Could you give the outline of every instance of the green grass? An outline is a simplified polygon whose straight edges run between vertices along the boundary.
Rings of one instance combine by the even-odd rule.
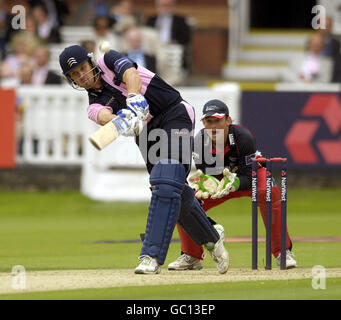
[[[138,262],[137,258],[142,244],[93,244],[99,240],[138,239],[140,233],[144,232],[149,203],[104,203],[91,200],[76,192],[0,192],[0,272],[10,272],[13,265],[24,265],[27,271],[38,270],[135,268]],[[23,295],[13,295],[13,297],[50,298],[81,298],[85,297],[123,299],[141,299],[145,296],[149,298],[172,299],[204,299],[208,297],[204,292],[217,291],[216,299],[257,297],[256,291],[271,299],[270,291],[275,292],[274,288],[279,288],[283,298],[293,298],[293,292],[301,292],[302,296],[313,299],[318,297],[316,292],[310,288],[306,290],[306,284],[303,280],[286,282],[268,281],[262,284],[258,282],[197,285],[199,289],[195,294],[185,286],[170,286],[134,288],[132,296],[131,288],[84,290],[54,293],[35,293]],[[290,189],[288,196],[288,227],[291,237],[325,237],[340,236],[341,214],[341,189],[326,189],[320,190]],[[241,237],[250,236],[251,224],[251,201],[247,198],[233,200],[211,210],[207,213],[225,227],[228,237]],[[335,242],[309,243],[296,242],[294,246],[294,251],[300,267],[310,268],[315,265],[322,265],[326,267],[341,267],[341,243]],[[228,246],[231,258],[231,268],[251,268],[251,243],[230,243]],[[166,265],[178,256],[180,249],[179,243],[171,243]],[[337,297],[339,280],[334,280],[327,291],[331,298]],[[259,253],[259,263],[261,267],[264,263],[265,250],[262,242]],[[265,236],[265,229],[260,220],[259,226],[260,236]],[[214,266],[210,259],[205,259],[205,266],[210,267]],[[180,295],[169,293],[178,290]],[[0,300],[9,296],[0,295]],[[178,238],[177,230],[173,237]],[[235,294],[229,293],[232,289]]]

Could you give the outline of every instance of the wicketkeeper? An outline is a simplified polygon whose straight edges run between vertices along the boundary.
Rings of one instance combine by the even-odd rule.
[[[231,199],[242,197],[251,197],[252,191],[251,187],[252,159],[257,156],[256,141],[253,135],[247,128],[233,124],[226,104],[219,100],[211,100],[206,103],[203,109],[203,115],[201,119],[205,127],[199,132],[195,138],[193,157],[196,165],[197,171],[189,179],[191,187],[196,190],[196,197],[200,200],[205,211]],[[202,269],[203,248],[195,243],[182,227],[177,225],[181,242],[182,255],[168,266],[169,270]],[[272,190],[272,212],[273,216],[272,223],[272,254],[280,266],[281,208],[281,195],[279,187],[273,185]],[[259,164],[258,173],[258,203],[265,226],[266,224],[266,169]],[[287,238],[286,263],[288,269],[298,266],[292,254],[292,243],[287,231]],[[217,166],[218,161],[207,163],[207,155],[218,157],[222,162]],[[212,224],[216,224],[211,218]]]
[[[174,228],[177,222],[195,242],[197,246],[206,245],[214,260],[220,273],[226,273],[229,264],[228,254],[224,247],[224,241],[216,229],[212,226],[199,202],[195,197],[193,189],[185,182],[191,166],[191,154],[193,139],[192,135],[195,117],[193,107],[183,100],[178,91],[169,85],[157,75],[138,65],[128,58],[113,49],[106,53],[95,62],[90,54],[81,46],[75,45],[66,48],[60,55],[60,63],[63,73],[71,85],[76,88],[83,88],[88,92],[89,100],[88,114],[89,118],[100,125],[104,125],[118,117],[127,135],[134,135],[145,160],[150,177],[150,181],[152,193],[144,241],[140,257],[140,263],[134,272],[140,274],[155,274],[160,272],[160,266],[164,264]],[[163,151],[158,153],[158,161],[153,161],[150,156],[157,146],[163,146]],[[162,130],[162,135],[150,137],[155,129]],[[190,141],[186,145],[183,141]]]

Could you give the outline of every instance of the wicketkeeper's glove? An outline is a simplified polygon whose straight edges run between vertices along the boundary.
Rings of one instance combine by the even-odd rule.
[[[237,191],[238,190],[240,185],[240,181],[236,174],[237,173],[234,173],[230,172],[228,168],[223,169],[223,177],[219,183],[219,184],[216,191],[211,197],[213,199],[221,198],[228,195],[231,192]]]
[[[128,128],[122,135],[125,136],[138,136],[142,130],[143,128],[143,122],[136,117],[130,110],[126,109],[122,109],[117,112],[117,115],[125,120],[127,124]]]
[[[127,108],[131,111],[137,116],[139,120],[146,121],[149,113],[149,107],[148,103],[143,95],[139,94],[130,94],[126,100]]]
[[[195,194],[196,198],[201,199],[206,199],[217,191],[217,189],[219,182],[215,177],[209,175],[205,175],[201,170],[197,170],[188,180],[190,185],[196,192]]]

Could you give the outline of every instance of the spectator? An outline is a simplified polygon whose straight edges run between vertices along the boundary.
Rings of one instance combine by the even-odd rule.
[[[176,0],[155,0],[157,15],[149,18],[146,23],[148,26],[156,28],[159,32],[161,40],[163,44],[177,44],[182,45],[184,49],[184,54],[183,65],[187,70],[189,67],[187,59],[190,50],[191,34],[191,29],[184,16],[174,14],[175,4]]]
[[[309,39],[308,44],[308,48],[307,52],[303,55],[296,58],[292,61],[290,68],[284,76],[283,80],[289,82],[320,83],[326,83],[330,82],[332,74],[332,63],[331,59],[326,57],[323,55],[324,45],[324,39],[320,33],[316,33]]]
[[[53,71],[49,70],[50,52],[46,46],[39,46],[36,50],[34,56],[34,62],[32,78],[32,85],[57,84],[61,84],[62,82],[61,77]]]
[[[109,5],[107,0],[90,0],[84,1],[75,5],[70,0],[70,5],[73,12],[72,17],[70,17],[70,24],[75,25],[91,25],[96,17],[101,16],[109,16]]]
[[[140,24],[141,20],[141,14],[133,11],[134,6],[132,0],[119,0],[111,7],[110,12],[111,25],[115,26],[115,31],[119,32],[120,27],[119,25],[127,19],[133,20],[132,21],[136,24]],[[117,31],[116,29],[117,27],[118,29]]]
[[[37,5],[44,5],[47,9],[49,18],[53,27],[58,28],[58,27],[63,25],[64,21],[64,17],[70,13],[68,5],[66,1],[62,0],[29,0],[28,2],[32,8]]]
[[[124,32],[124,39],[127,46],[127,50],[125,53],[123,50],[123,54],[127,55],[131,60],[157,74],[156,60],[156,56],[147,53],[143,45],[143,40],[142,35],[140,31],[137,27],[131,27]]]
[[[98,59],[104,53],[99,50],[99,46],[101,42],[105,41],[109,42],[110,46],[110,48],[114,49],[114,50],[118,48],[119,44],[119,40],[118,36],[113,33],[110,28],[110,21],[109,17],[105,16],[100,16],[95,18],[93,26],[94,27],[95,35],[95,52],[94,50],[95,58]]]
[[[184,16],[174,14],[175,0],[155,0],[156,5],[157,15],[149,18],[147,21],[147,25],[152,27],[157,28],[160,33],[161,41],[165,44],[175,43],[187,46],[190,41],[190,28]]]
[[[327,16],[325,21],[326,25],[325,24],[325,29],[320,29],[319,32],[323,38],[324,44],[323,55],[327,57],[332,59],[333,63],[332,79],[331,82],[341,82],[341,62],[340,41],[336,37],[332,35],[333,22],[331,17]]]
[[[137,26],[135,21],[127,18],[120,23],[120,31],[123,35],[127,34],[128,30],[138,29],[141,36],[141,45],[145,54],[151,57],[155,57],[156,61],[156,72],[165,80],[172,85],[176,85],[181,84],[184,78],[182,72],[174,68],[166,52],[165,47],[161,42],[158,32],[154,29],[150,27],[144,26]],[[125,36],[122,36],[122,43],[121,47],[123,52],[128,52],[131,48]]]
[[[37,30],[38,36],[48,43],[60,43],[61,39],[60,34],[57,28],[53,26],[53,20],[50,20],[48,15],[48,11],[46,7],[41,4],[37,4],[39,5],[35,5],[32,9],[32,12],[33,16],[37,23]]]
[[[11,84],[16,85],[19,81],[19,75],[20,69],[23,63],[30,61],[35,50],[38,47],[39,43],[34,37],[30,37],[24,32],[20,32],[14,36],[11,42],[11,47],[13,52],[8,55],[1,66],[0,71],[1,76],[3,80],[7,84]]]

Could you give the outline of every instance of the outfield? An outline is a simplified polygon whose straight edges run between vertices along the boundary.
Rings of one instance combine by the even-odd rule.
[[[277,280],[255,279],[266,271],[249,273],[247,278],[239,277],[251,270],[251,242],[228,242],[227,246],[231,259],[231,270],[225,275],[220,275],[213,269],[214,265],[208,256],[204,263],[205,269],[199,272],[171,273],[167,271],[166,265],[178,256],[180,249],[179,242],[173,242],[161,274],[156,277],[143,275],[134,275],[133,271],[137,264],[141,244],[138,240],[140,233],[144,231],[148,207],[148,203],[104,203],[93,201],[75,192],[48,192],[44,193],[32,192],[0,192],[1,213],[0,236],[0,279],[9,278],[13,266],[20,265],[25,267],[27,274],[27,291],[23,292],[4,289],[4,282],[0,283],[0,299],[341,299],[341,256],[340,228],[341,222],[341,189],[308,190],[296,189],[289,189],[288,198],[288,226],[290,235],[301,240],[294,243],[294,253],[299,265],[297,270],[280,272],[277,267],[269,273],[276,276]],[[227,238],[236,238],[249,237],[251,228],[251,199],[237,199],[211,210],[208,214],[225,226]],[[30,287],[29,279],[39,271],[44,271],[39,277],[47,273],[52,278],[64,274],[64,279],[72,279],[78,283],[85,282],[83,290],[76,286],[74,290],[55,290],[47,285],[42,292],[28,292]],[[309,276],[312,266],[321,265],[327,268],[326,290],[314,290]],[[259,256],[260,271],[264,268],[265,250],[261,242]],[[101,286],[101,278],[94,286],[90,280],[96,280],[96,276],[108,277],[109,281]],[[193,284],[178,279],[181,275],[186,279],[205,279]],[[264,237],[265,229],[260,220],[260,235]],[[130,279],[133,283],[124,284],[124,278]],[[296,272],[302,275],[296,279],[292,276]],[[110,276],[115,277],[110,288]],[[283,279],[277,279],[278,274],[283,275]],[[129,243],[122,240],[137,240]],[[177,230],[173,238],[178,238]],[[122,281],[116,281],[121,277]]]

